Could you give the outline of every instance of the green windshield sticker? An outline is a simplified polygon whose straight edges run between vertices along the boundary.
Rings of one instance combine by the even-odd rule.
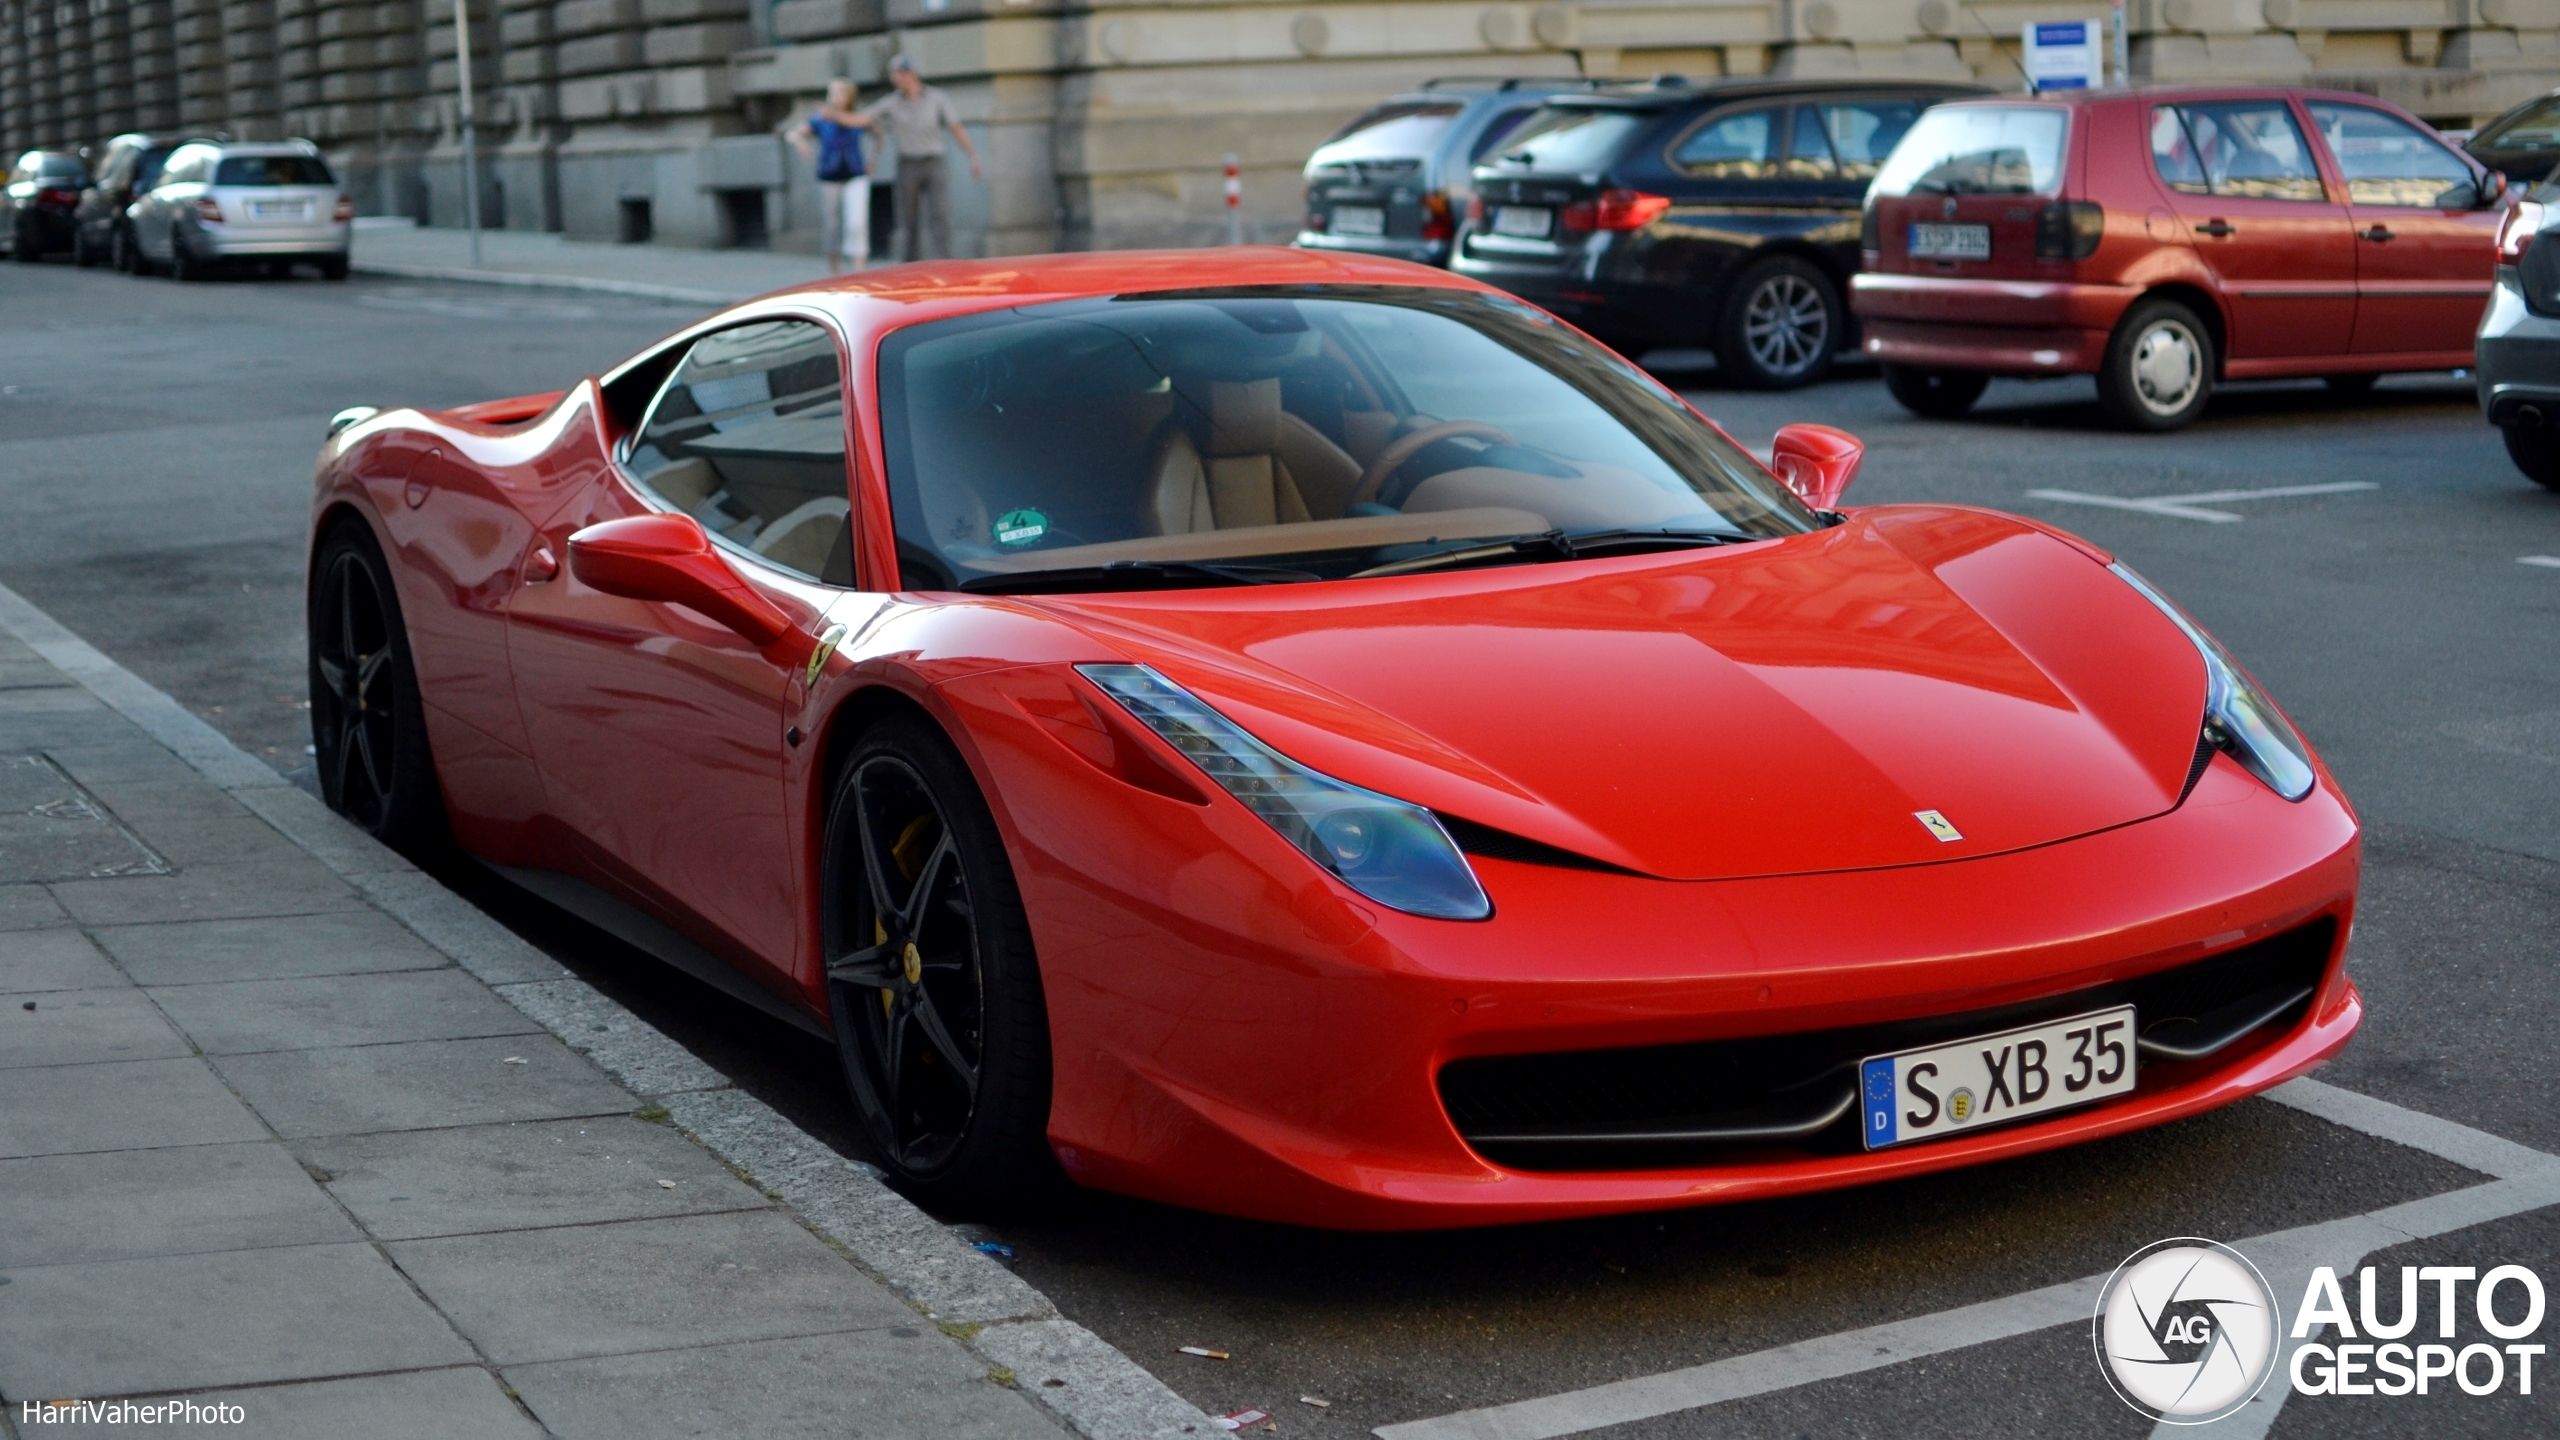
[[[1006,512],[994,522],[993,537],[997,544],[1012,547],[1026,546],[1038,542],[1048,531],[1048,521],[1044,513],[1038,509],[1024,508]]]

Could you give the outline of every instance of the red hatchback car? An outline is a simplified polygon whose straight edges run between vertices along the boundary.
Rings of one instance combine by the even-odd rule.
[[[2339,390],[2359,393],[2385,372],[2466,367],[2495,271],[2495,236],[2510,187],[2404,111],[2361,95],[2273,89],[2181,88],[2070,94],[1950,104],[1930,110],[1886,162],[1866,200],[1853,306],[1896,399],[1923,416],[1962,414],[1996,375],[2094,374],[2109,417],[2131,430],[2170,430],[2196,418],[2218,380],[2324,375]]]

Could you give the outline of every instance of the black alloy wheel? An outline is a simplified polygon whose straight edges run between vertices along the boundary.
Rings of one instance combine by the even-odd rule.
[[[1987,388],[1990,377],[1984,373],[1886,364],[1882,369],[1885,382],[1890,394],[1909,411],[1924,418],[1955,419],[1968,412]]]
[[[1820,380],[1832,365],[1847,320],[1837,286],[1818,266],[1795,256],[1774,256],[1749,267],[1733,285],[1720,322],[1714,347],[1720,372],[1732,382],[1762,389],[1791,389]]]
[[[1054,1183],[1057,1171],[1046,1141],[1050,1072],[1045,1006],[1028,927],[1000,837],[964,762],[938,730],[918,717],[902,716],[879,723],[859,741],[837,779],[825,835],[822,922],[832,1022],[847,1083],[877,1157],[894,1180],[929,1204],[981,1213],[1016,1208]]]
[[[445,816],[428,746],[422,705],[398,600],[379,548],[361,522],[347,521],[332,530],[321,546],[312,572],[308,618],[311,712],[315,759],[324,799],[329,807],[384,843],[414,855],[434,851],[446,839]]]
[[[2500,430],[2511,460],[2523,475],[2547,489],[2560,491],[2560,431],[2545,427],[2527,428],[2509,424]]]

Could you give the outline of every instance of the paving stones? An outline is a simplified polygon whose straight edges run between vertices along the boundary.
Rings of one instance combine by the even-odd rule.
[[[133,981],[146,987],[436,968],[452,963],[386,915],[367,910],[247,919],[194,921],[98,928],[92,933]]]
[[[28,997],[12,995],[0,1011],[0,1068],[68,1065],[111,1060],[137,1060],[187,1056],[189,1048],[142,992],[127,988],[59,991]]]
[[[271,1134],[198,1059],[190,1058],[0,1070],[0,1157],[123,1150],[267,1139]]]
[[[296,1154],[329,1178],[327,1188],[378,1238],[396,1240],[768,1207],[766,1197],[736,1179],[703,1149],[667,1127],[620,1115],[548,1122],[474,1126],[311,1140],[296,1145]]]
[[[636,1098],[545,1034],[510,1038],[419,1042],[215,1057],[212,1063],[278,1134],[288,1138],[632,1112]]]
[[[0,1228],[0,1272],[16,1266],[63,1264],[264,1247],[355,1241],[364,1237],[280,1143],[264,1139],[246,1142],[0,1160],[0,1207],[10,1222]]]
[[[471,976],[449,969],[176,986],[147,991],[204,1054],[231,1054],[378,1044],[390,1042],[540,1034],[539,1027]]]

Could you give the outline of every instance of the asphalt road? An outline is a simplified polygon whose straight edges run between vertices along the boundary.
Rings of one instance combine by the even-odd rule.
[[[2105,430],[2086,382],[2000,383],[1966,421],[1919,422],[1860,375],[1785,396],[1725,392],[1709,376],[1664,372],[1749,444],[1794,419],[1841,425],[1871,445],[1853,501],[1943,500],[2020,510],[2090,536],[2188,605],[2242,657],[2318,745],[2368,822],[2368,882],[2351,961],[2371,1006],[2365,1030],[2322,1079],[2548,1151],[2560,1151],[2551,975],[2560,902],[2560,573],[2519,559],[2560,553],[2560,501],[2518,478],[2455,377],[2401,377],[2355,405],[2308,384],[2235,388],[2186,433],[2136,438]],[[1249,1405],[1277,1412],[1281,1435],[1329,1436],[1664,1371],[2100,1273],[2146,1242],[2181,1233],[2235,1240],[2477,1184],[2461,1167],[2264,1101],[2169,1128],[2016,1163],[1805,1200],[1612,1221],[1425,1236],[1340,1236],[1228,1221],[1093,1195],[1004,1232],[1027,1279],[1214,1414]],[[351,403],[456,403],[564,385],[692,318],[651,302],[374,281],[173,285],[51,265],[0,271],[0,579],[287,772],[305,747],[299,585],[310,460],[328,413]],[[2065,1327],[1594,1434],[1626,1436],[2133,1434],[2148,1430],[2098,1379],[2084,1329]],[[830,1142],[860,1154],[827,1052],[493,882],[455,876],[493,910]],[[2439,1386],[2429,1399],[2291,1399],[2276,1433],[2456,1436],[2560,1433],[2560,1400],[2475,1400]],[[2409,1264],[2526,1264],[2560,1287],[2560,1212],[2544,1210],[2411,1246]],[[2311,485],[2370,488],[2187,504],[2241,518],[2223,522],[2030,495],[2040,489],[2135,500]],[[1228,1362],[1180,1356],[1183,1344],[1229,1351]]]

